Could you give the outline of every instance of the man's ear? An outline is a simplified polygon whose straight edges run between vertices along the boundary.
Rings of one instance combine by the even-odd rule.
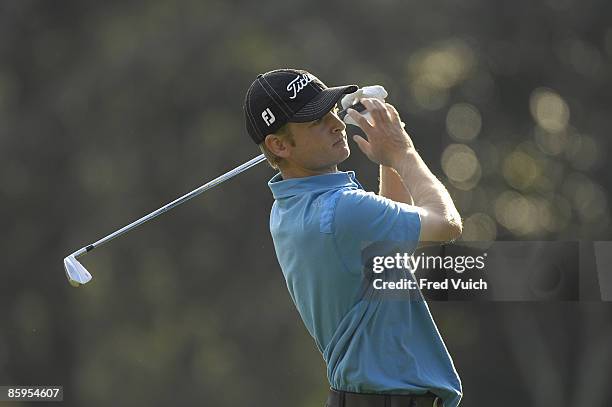
[[[268,150],[277,156],[283,158],[287,158],[290,154],[289,148],[290,146],[289,142],[284,138],[273,133],[266,136],[264,142]]]

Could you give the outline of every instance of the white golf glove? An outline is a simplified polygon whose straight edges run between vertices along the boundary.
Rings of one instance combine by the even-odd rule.
[[[379,85],[374,85],[370,86],[367,86],[360,88],[355,92],[347,95],[342,98],[341,103],[342,108],[345,109],[351,106],[356,103],[362,98],[375,98],[380,100],[384,102],[386,97],[388,96],[388,93],[383,86]],[[354,125],[359,127],[357,123],[347,114],[344,118],[344,123]],[[370,113],[366,111],[364,115],[370,122],[371,120]]]

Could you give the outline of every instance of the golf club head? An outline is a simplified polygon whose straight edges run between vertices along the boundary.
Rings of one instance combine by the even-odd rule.
[[[73,254],[65,258],[64,261],[65,272],[70,284],[74,287],[77,287],[90,281],[92,278],[91,274],[80,264]]]

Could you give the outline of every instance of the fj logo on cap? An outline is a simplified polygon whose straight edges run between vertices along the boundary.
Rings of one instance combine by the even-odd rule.
[[[313,80],[312,77],[307,74],[299,75],[294,79],[287,85],[287,91],[292,92],[292,96],[290,96],[290,99],[296,99],[297,95],[307,84]]]
[[[271,108],[268,108],[262,112],[261,115],[261,116],[266,124],[269,126],[273,123],[275,122],[275,117],[270,109]]]

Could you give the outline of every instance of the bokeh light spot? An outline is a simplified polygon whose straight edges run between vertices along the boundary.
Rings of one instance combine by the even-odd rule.
[[[463,221],[463,231],[461,240],[466,241],[491,241],[495,240],[497,233],[497,227],[495,222],[489,215],[482,213],[475,213]]]
[[[407,68],[411,94],[417,105],[426,110],[437,110],[443,107],[449,100],[448,90],[467,79],[475,63],[475,53],[465,41],[454,38],[449,40],[440,42],[419,50],[410,56]]]
[[[542,88],[538,88],[531,94],[530,101],[530,109],[532,116],[538,125],[549,132],[559,132],[564,130],[569,122],[570,112],[568,105],[559,94],[551,90]]]
[[[537,178],[540,172],[535,160],[527,153],[520,151],[515,151],[506,157],[503,164],[503,174],[508,184],[517,189],[524,190],[532,186]]]
[[[594,167],[600,162],[602,150],[594,138],[588,135],[575,134],[571,139],[566,150],[566,156],[574,168],[581,171],[586,171]]]
[[[534,138],[539,149],[545,154],[555,156],[561,154],[568,144],[570,138],[567,132],[563,131],[559,132],[551,132],[547,131],[541,127],[536,126],[534,130]]]
[[[480,165],[475,153],[470,147],[462,144],[451,144],[443,151],[441,162],[443,170],[450,181],[458,188],[466,190],[475,187],[479,180],[481,175]]]
[[[448,134],[453,138],[458,141],[466,142],[474,140],[478,135],[481,129],[482,122],[480,113],[477,108],[472,105],[464,103],[460,103],[452,106],[449,110],[446,117],[446,126]]]
[[[498,222],[516,235],[522,236],[540,231],[540,225],[538,221],[538,208],[530,199],[515,191],[506,191],[499,195],[494,204],[495,215]]]

